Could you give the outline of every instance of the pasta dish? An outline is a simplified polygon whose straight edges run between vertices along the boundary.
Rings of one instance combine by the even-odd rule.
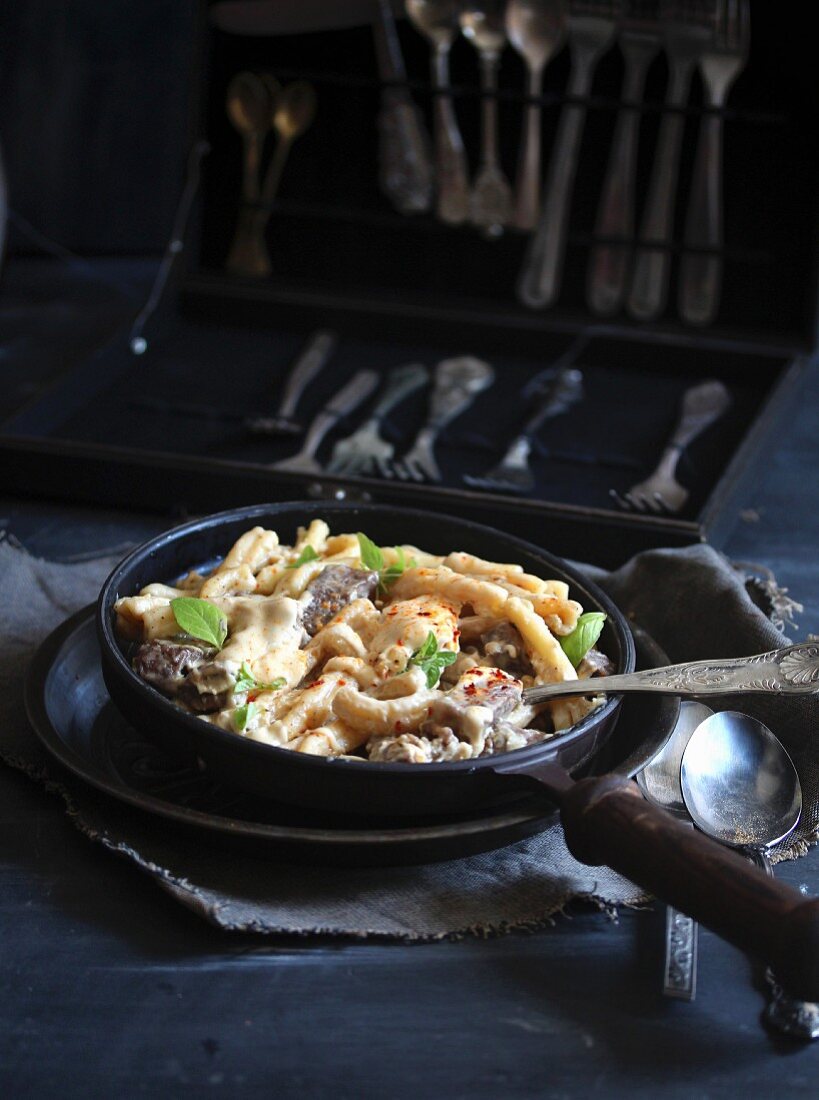
[[[173,584],[153,583],[114,604],[118,636],[129,645],[132,668],[141,678],[185,710],[239,736],[308,754],[407,763],[466,760],[524,747],[560,735],[602,702],[602,696],[560,698],[532,708],[522,700],[525,687],[611,672],[610,661],[594,647],[605,617],[601,612],[584,612],[565,582],[536,577],[515,564],[495,563],[458,550],[439,557],[412,546],[377,546],[363,532],[332,535],[325,521],[317,519],[298,531],[294,545],[283,545],[276,532],[257,526],[241,535],[221,562],[209,572],[192,571]]]

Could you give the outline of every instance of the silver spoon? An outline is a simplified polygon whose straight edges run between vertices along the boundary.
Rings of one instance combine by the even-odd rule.
[[[527,92],[529,99],[525,109],[525,120],[521,141],[513,223],[519,230],[532,230],[537,223],[540,206],[541,148],[541,105],[537,101],[542,94],[543,72],[550,60],[564,45],[566,34],[566,17],[564,0],[509,0],[506,10],[506,29],[510,43],[526,62],[528,73]]]
[[[689,740],[699,725],[714,713],[708,706],[692,701],[684,701],[681,706],[679,719],[669,739],[660,751],[635,777],[645,797],[674,816],[690,824],[691,818],[684,801],[680,781],[680,773],[682,757]],[[690,1001],[696,996],[698,924],[692,918],[671,906],[666,907],[666,932],[663,992],[665,996]]]
[[[695,823],[703,832],[722,843],[759,857],[768,873],[773,875],[767,854],[772,846],[782,841],[793,832],[801,816],[802,796],[798,775],[791,759],[784,747],[767,726],[748,715],[726,710],[708,717],[693,733],[683,755],[681,769],[681,787],[685,804]],[[766,1022],[794,1039],[819,1039],[819,1005],[793,999],[778,987],[773,976],[767,973],[773,993],[765,1012]]]

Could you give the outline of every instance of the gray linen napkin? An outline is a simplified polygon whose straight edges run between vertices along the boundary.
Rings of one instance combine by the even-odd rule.
[[[498,851],[439,864],[408,868],[336,869],[295,866],[206,846],[199,838],[175,835],[171,824],[112,801],[84,784],[47,757],[27,724],[20,692],[25,666],[40,641],[68,615],[93,600],[114,560],[108,558],[67,565],[38,560],[8,542],[0,542],[0,605],[4,610],[0,649],[0,757],[64,798],[72,821],[86,835],[137,864],[181,902],[224,929],[274,933],[320,933],[430,940],[471,931],[481,934],[540,924],[578,897],[610,909],[647,901],[644,891],[606,868],[585,868],[568,854],[559,824],[537,836]],[[746,581],[721,555],[704,545],[682,550],[647,551],[613,574],[587,569],[631,618],[643,625],[674,660],[748,655],[781,645],[785,639],[751,597]],[[792,753],[804,787],[805,811],[798,834],[783,857],[801,854],[816,840],[819,823],[819,765],[810,742],[819,709],[816,699],[760,700],[745,707],[771,725]]]

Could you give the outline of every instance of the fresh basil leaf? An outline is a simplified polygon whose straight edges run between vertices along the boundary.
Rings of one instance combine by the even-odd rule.
[[[438,650],[437,639],[434,633],[430,631],[421,647],[413,653],[409,663],[420,664],[434,656]]]
[[[384,567],[383,553],[378,546],[362,532],[357,533],[360,550],[360,559],[363,566],[368,569],[380,572]]]
[[[457,652],[445,650],[439,650],[437,640],[433,632],[430,632],[422,645],[411,657],[408,664],[417,666],[425,673],[427,686],[430,690],[435,687],[439,680],[443,669],[453,663],[457,657]]]
[[[247,727],[249,723],[255,715],[258,708],[255,703],[251,702],[235,709],[233,716],[234,723],[238,732],[243,732]]]
[[[180,597],[170,601],[170,606],[175,619],[180,628],[188,635],[207,642],[217,648],[222,648],[227,636],[227,623],[218,608],[207,600],[190,597]]]
[[[304,547],[298,559],[284,568],[288,569],[294,569],[319,558],[318,554],[312,546],[308,545]]]
[[[594,646],[601,634],[606,617],[603,612],[588,612],[580,615],[573,631],[569,634],[559,638],[560,645],[574,667],[577,668],[588,651]]]
[[[257,681],[253,675],[247,663],[243,662],[233,688],[233,694],[240,694],[255,691],[259,692],[277,690],[284,686],[286,681],[283,677],[279,677],[270,682],[265,682]]]

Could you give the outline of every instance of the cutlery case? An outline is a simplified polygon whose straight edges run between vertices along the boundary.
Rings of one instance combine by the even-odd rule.
[[[816,172],[807,155],[814,133],[806,42],[765,4],[752,4],[752,52],[725,109],[725,231],[723,295],[716,323],[699,329],[680,323],[674,303],[687,191],[702,108],[698,80],[686,110],[669,307],[657,322],[639,324],[624,313],[601,321],[585,307],[585,278],[598,202],[624,67],[616,47],[601,59],[590,100],[571,209],[563,288],[556,306],[538,312],[518,303],[514,290],[528,238],[512,231],[490,240],[468,225],[445,225],[431,213],[399,214],[378,188],[378,119],[381,92],[370,27],[357,23],[355,3],[333,27],[333,5],[310,34],[233,34],[217,28],[230,4],[201,6],[192,87],[191,146],[185,192],[168,254],[145,311],[101,352],[61,376],[50,389],[0,423],[0,473],[7,490],[181,513],[266,501],[348,497],[419,506],[500,526],[558,553],[615,565],[642,548],[724,538],[753,487],[754,472],[798,392],[798,378],[814,342]],[[492,363],[497,379],[442,436],[435,450],[445,478],[441,485],[275,471],[269,465],[299,450],[299,438],[249,435],[241,420],[274,413],[291,362],[316,327],[339,332],[337,351],[298,405],[305,425],[357,369],[388,370],[404,363],[470,353]],[[274,274],[260,280],[228,274],[224,268],[239,208],[242,142],[225,117],[225,92],[230,77],[242,69],[273,73],[282,84],[306,78],[318,91],[314,125],[294,143],[266,234]],[[683,453],[677,474],[691,496],[674,517],[624,513],[609,496],[647,478],[671,435],[685,390],[711,377],[723,381],[733,398],[727,413]],[[532,410],[531,380],[572,348],[585,381],[583,401],[542,427],[531,461],[537,488],[524,497],[470,488],[463,479],[494,467]],[[478,63],[471,45],[459,38],[452,50],[453,96],[473,174],[480,141]],[[513,179],[524,104],[525,73],[521,59],[508,48],[503,55],[498,96],[502,165]],[[642,196],[663,106],[667,67],[660,54],[650,68],[641,112],[637,197]],[[427,43],[399,21],[410,92],[429,123],[431,104]],[[547,69],[542,101],[545,161],[563,102],[569,63],[565,50]],[[428,390],[417,392],[392,413],[383,430],[401,456],[424,421]],[[370,402],[331,432],[318,454],[324,464],[336,442],[366,418]],[[261,2],[251,31],[266,30],[277,5]]]

